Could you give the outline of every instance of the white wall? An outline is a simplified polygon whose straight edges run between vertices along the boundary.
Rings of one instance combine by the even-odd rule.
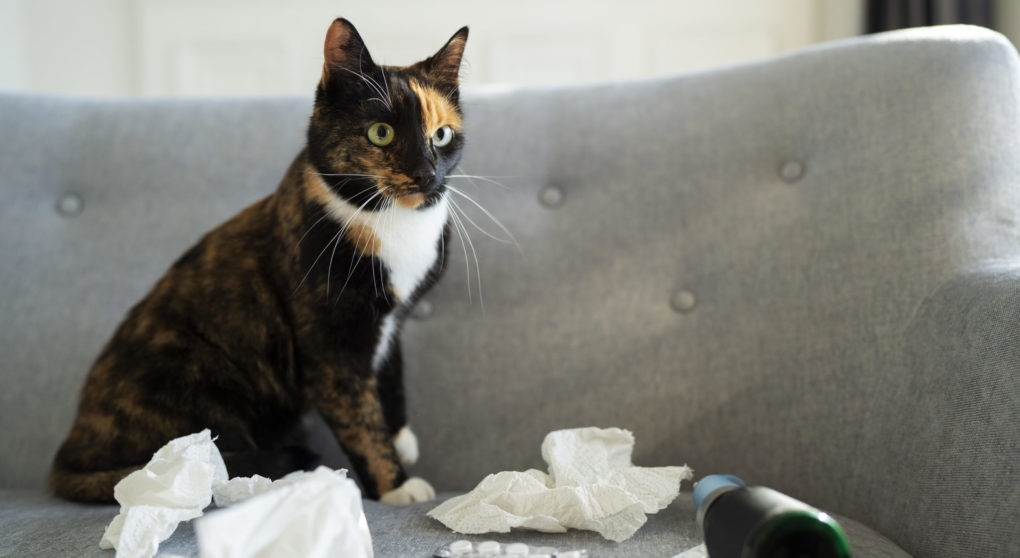
[[[859,32],[862,0],[518,0],[510,3],[491,0],[343,0],[0,0],[0,89],[100,95],[256,95],[310,92],[320,72],[322,39],[330,20],[344,15],[358,27],[377,62],[407,64],[433,53],[460,25],[471,25],[466,61],[465,83],[556,83],[620,79],[672,73],[744,61]]]
[[[20,25],[24,19],[21,0],[0,0],[0,90],[21,86],[25,81],[25,75],[23,69],[22,37]]]

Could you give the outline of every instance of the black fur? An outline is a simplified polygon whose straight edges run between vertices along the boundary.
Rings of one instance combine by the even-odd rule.
[[[173,438],[211,428],[232,476],[258,474],[275,478],[292,470],[312,467],[316,461],[297,435],[304,414],[317,409],[347,454],[366,495],[375,498],[400,486],[407,479],[392,440],[407,422],[399,342],[394,338],[383,366],[373,371],[372,362],[385,316],[393,316],[399,327],[418,298],[439,279],[446,263],[440,256],[417,289],[399,298],[391,287],[387,267],[374,255],[378,239],[369,231],[346,228],[327,213],[333,195],[370,213],[403,202],[419,211],[433,206],[445,195],[444,178],[458,161],[462,145],[457,75],[468,29],[461,29],[435,56],[407,68],[375,66],[358,32],[345,20],[336,20],[326,36],[324,69],[307,135],[308,142],[275,191],[206,235],[180,258],[123,320],[93,366],[83,387],[77,419],[54,460],[50,486],[60,497],[88,501],[112,501],[114,483],[149,460],[153,452]],[[375,122],[389,122],[397,134],[392,144],[382,147],[370,143],[365,131]],[[453,143],[435,148],[426,131],[446,121],[459,125]],[[448,225],[436,240],[437,254],[449,238]]]

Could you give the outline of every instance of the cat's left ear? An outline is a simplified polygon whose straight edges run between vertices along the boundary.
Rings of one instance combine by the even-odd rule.
[[[467,26],[459,29],[437,53],[419,64],[423,67],[425,71],[440,80],[457,83],[463,54],[469,30]]]

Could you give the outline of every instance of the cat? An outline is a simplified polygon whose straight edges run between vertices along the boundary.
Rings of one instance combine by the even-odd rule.
[[[464,143],[458,76],[469,28],[462,28],[433,56],[407,67],[375,65],[359,33],[347,19],[333,21],[325,37],[323,68],[307,133],[307,143],[286,172],[276,191],[205,235],[170,267],[147,295],[130,310],[99,355],[86,378],[73,428],[55,455],[49,485],[57,496],[76,501],[113,502],[115,483],[150,460],[153,452],[174,438],[210,428],[232,476],[259,474],[273,478],[314,466],[317,456],[294,440],[304,414],[318,411],[347,455],[365,496],[395,505],[431,499],[436,493],[426,480],[408,476],[404,468],[417,459],[417,440],[407,424],[399,331],[410,310],[443,273],[450,230],[446,177],[458,162]]]

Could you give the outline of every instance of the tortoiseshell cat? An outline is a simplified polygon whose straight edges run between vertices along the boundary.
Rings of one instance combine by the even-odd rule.
[[[458,75],[468,30],[462,27],[434,56],[408,67],[376,66],[354,26],[338,18],[326,32],[324,66],[307,135],[307,147],[297,156],[275,192],[213,230],[177,260],[146,297],[131,309],[93,365],[82,392],[77,419],[55,458],[49,484],[57,495],[73,500],[111,502],[116,482],[148,461],[156,450],[173,438],[211,428],[231,476],[258,474],[273,477],[314,465],[315,456],[289,439],[304,414],[317,409],[347,454],[366,496],[395,504],[431,499],[435,492],[425,480],[408,477],[403,467],[417,459],[417,441],[407,426],[398,331],[414,303],[441,275],[449,232],[446,175],[458,162],[463,144]]]

